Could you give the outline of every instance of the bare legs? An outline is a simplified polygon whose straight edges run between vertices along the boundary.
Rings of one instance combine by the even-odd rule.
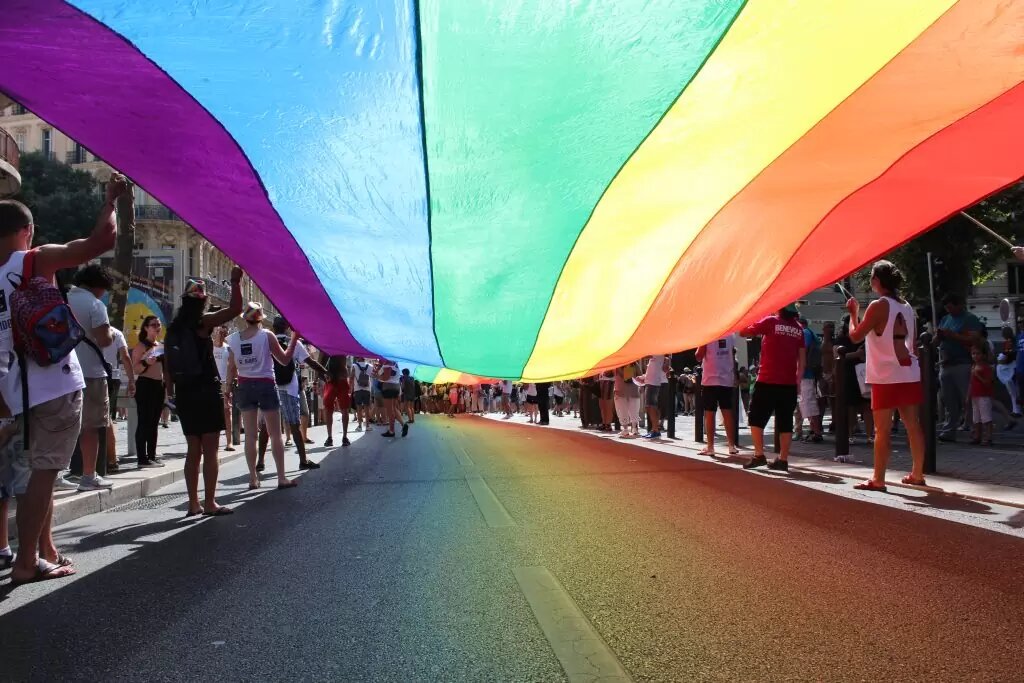
[[[215,500],[219,471],[218,449],[220,436],[219,431],[198,436],[187,436],[187,452],[184,470],[189,500],[188,514],[193,515],[205,512],[210,515],[220,509]],[[204,502],[200,504],[198,492],[200,462],[201,460],[205,495]]]
[[[263,411],[265,422],[278,477],[278,485],[291,485],[291,481],[285,477],[284,456],[284,447],[281,432],[280,410]],[[243,411],[242,418],[245,429],[245,451],[250,477],[250,488],[257,488],[261,484],[256,470],[258,429],[257,423],[258,409]]]
[[[920,423],[919,406],[902,406],[897,409],[906,429],[912,460],[912,470],[908,479],[903,483],[924,483],[924,434]],[[878,486],[884,486],[888,462],[891,454],[891,433],[894,409],[873,410],[875,432],[873,477],[872,482]]]

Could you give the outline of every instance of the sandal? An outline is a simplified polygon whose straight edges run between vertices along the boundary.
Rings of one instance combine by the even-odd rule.
[[[927,486],[926,481],[923,477],[919,480],[914,480],[911,476],[907,476],[901,479],[901,483],[905,485],[916,486]]]
[[[298,482],[294,480],[284,483],[279,483],[277,487],[278,490],[287,489],[293,488],[298,486]]]
[[[854,489],[868,491],[887,492],[887,487],[883,484],[878,484],[872,480],[868,480],[854,486]]]
[[[230,515],[234,513],[234,510],[230,508],[222,506],[220,506],[212,511],[203,511],[201,516],[219,516]]]
[[[716,452],[705,447],[705,448],[698,452],[698,455],[707,456],[715,456]]]
[[[731,456],[736,456],[740,454],[739,448],[734,446],[730,448],[729,447],[728,454]]]
[[[12,576],[10,584],[12,588],[32,583],[68,577],[76,573],[76,569],[72,566],[63,566],[48,562],[40,558],[37,564],[35,573],[32,577],[25,579],[16,579]]]

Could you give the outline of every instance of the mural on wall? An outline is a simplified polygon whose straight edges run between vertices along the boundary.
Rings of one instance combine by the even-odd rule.
[[[128,293],[125,315],[124,333],[129,347],[134,346],[138,339],[139,330],[145,317],[155,315],[160,319],[164,330],[173,316],[175,305],[174,299],[175,261],[173,256],[135,256],[133,264],[132,286]],[[113,264],[111,258],[103,258],[102,264],[109,267]],[[109,296],[104,298],[104,303],[109,304]]]

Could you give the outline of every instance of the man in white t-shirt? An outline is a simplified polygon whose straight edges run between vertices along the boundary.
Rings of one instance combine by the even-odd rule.
[[[371,391],[373,380],[373,369],[370,363],[363,357],[356,357],[351,366],[350,383],[353,393],[353,404],[356,411],[357,425],[354,431],[359,432],[363,430],[364,420],[367,433],[373,430],[370,421],[370,411]]]
[[[76,318],[85,330],[88,342],[78,346],[78,355],[86,383],[83,395],[82,424],[80,438],[83,474],[80,480],[78,491],[99,490],[112,487],[112,483],[96,474],[100,430],[105,431],[109,424],[109,406],[108,377],[102,352],[113,343],[107,310],[101,299],[112,286],[112,280],[106,269],[99,265],[91,264],[82,268],[75,274],[73,287],[69,290],[67,300]]]
[[[646,388],[646,396],[645,401],[649,430],[643,437],[655,439],[661,437],[660,428],[660,418],[659,401],[661,385],[666,382],[669,365],[669,358],[664,355],[652,355],[649,360],[643,382]]]
[[[112,249],[115,242],[114,201],[128,189],[126,179],[115,174],[107,186],[107,197],[92,232],[88,237],[63,244],[48,244],[33,250],[27,259],[34,235],[34,219],[29,209],[18,201],[0,200],[0,377],[0,476],[4,481],[3,488],[18,496],[17,517],[19,552],[10,574],[12,585],[60,578],[76,573],[72,561],[58,553],[52,538],[52,519],[53,487],[59,472],[69,465],[81,427],[84,378],[75,350],[53,365],[41,366],[26,357],[24,370],[15,356],[11,328],[10,297],[19,278],[28,273],[51,281],[58,270],[76,267]],[[21,433],[23,419],[12,419],[27,410],[28,439]],[[22,406],[22,372],[28,386],[28,406]]]
[[[127,397],[133,397],[135,390],[135,380],[133,367],[127,351],[127,345],[123,332],[111,326],[110,331],[112,339],[111,345],[103,349],[104,358],[111,369],[111,377],[108,381],[109,409],[111,418],[108,422],[106,444],[107,473],[116,473],[119,469],[116,452],[116,441],[113,421],[116,417],[119,392],[122,381],[127,380]]]
[[[278,383],[277,388],[281,406],[281,416],[292,436],[300,459],[299,469],[318,469],[321,465],[307,459],[304,440],[301,434],[301,415],[299,394],[300,390],[299,375],[302,365],[309,365],[323,377],[327,376],[327,371],[319,362],[312,358],[304,344],[297,341],[293,357],[289,365],[282,365],[275,358],[275,377]],[[290,327],[283,317],[277,316],[272,323],[272,328],[279,342],[289,343]]]
[[[723,414],[729,455],[738,455],[738,450],[733,440],[734,428],[733,397],[736,384],[735,343],[735,335],[729,335],[699,348],[696,354],[698,361],[702,362],[701,387],[704,416],[706,447],[699,454],[711,456],[715,455],[715,421],[716,411],[720,408]]]

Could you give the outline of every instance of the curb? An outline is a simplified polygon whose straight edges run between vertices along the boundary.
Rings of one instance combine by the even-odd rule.
[[[184,478],[183,457],[178,467],[171,467],[169,462],[167,469],[153,476],[121,482],[114,479],[116,485],[110,490],[79,493],[54,501],[53,526],[58,526],[90,514],[100,512],[143,498],[160,489]],[[218,462],[222,465],[244,457],[244,449],[238,452],[219,455]],[[9,525],[11,536],[17,535],[15,511],[13,508],[9,515]]]

